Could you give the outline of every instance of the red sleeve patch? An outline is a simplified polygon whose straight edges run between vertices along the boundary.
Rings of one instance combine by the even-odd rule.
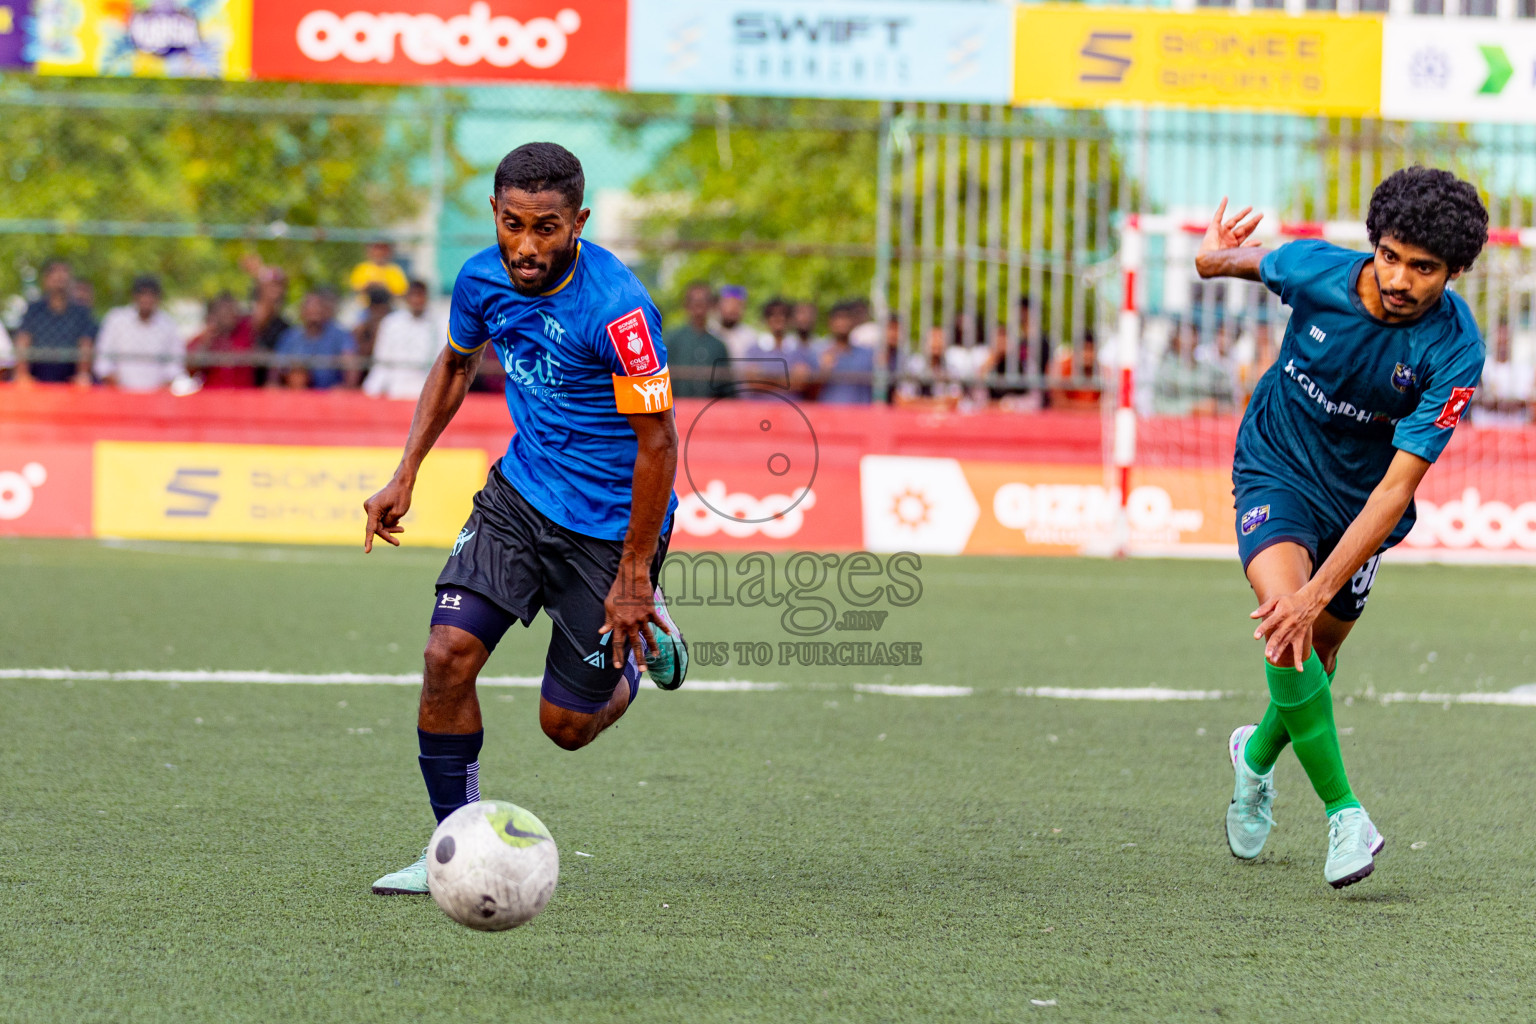
[[[660,362],[648,323],[641,308],[637,308],[607,325],[607,333],[625,370],[624,376],[634,377],[652,375],[661,368]]]
[[[1475,391],[1474,387],[1458,387],[1452,389],[1450,397],[1438,417],[1434,422],[1434,427],[1448,429],[1454,428],[1471,402]]]

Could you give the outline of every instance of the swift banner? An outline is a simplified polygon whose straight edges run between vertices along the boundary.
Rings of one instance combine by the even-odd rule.
[[[59,0],[39,0],[34,9],[35,37],[33,41],[37,73],[55,75],[246,79],[250,71],[251,0]]]
[[[1008,99],[1012,73],[1011,10],[1006,4],[926,0],[632,0],[629,46],[630,89],[640,91],[1005,103]]]
[[[390,479],[400,457],[396,448],[292,447],[252,445],[97,442],[94,472],[94,535],[146,539],[243,541],[278,543],[361,544],[366,521],[361,503]],[[423,465],[405,525],[404,543],[442,547],[451,546],[470,510],[472,495],[484,484],[488,463],[480,449],[441,449],[433,452]]]
[[[1073,106],[1133,103],[1366,116],[1379,110],[1382,58],[1382,19],[1368,17],[1190,14],[1127,8],[1048,5],[1017,7],[1014,104],[1046,103]]]
[[[1536,24],[1478,19],[1448,21],[1441,17],[1388,18],[1384,34],[1382,76],[1382,115],[1388,119],[1464,122],[1486,121],[1536,123]]]
[[[521,81],[621,88],[625,78],[626,0],[257,0],[253,33],[253,68],[257,79],[395,83]]]

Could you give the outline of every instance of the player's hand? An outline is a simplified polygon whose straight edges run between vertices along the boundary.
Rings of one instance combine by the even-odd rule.
[[[1272,664],[1283,664],[1286,659],[1291,660],[1299,673],[1312,649],[1313,626],[1323,607],[1302,591],[1265,600],[1249,617],[1262,620],[1254,635],[1255,639],[1265,640],[1265,656]]]
[[[396,547],[401,544],[395,536],[405,531],[399,524],[410,508],[413,485],[396,476],[385,487],[365,501],[364,508],[367,514],[367,522],[364,544],[365,553],[370,553],[375,535]]]
[[[657,626],[670,635],[670,629],[656,612],[654,592],[646,566],[637,566],[627,560],[622,565],[605,600],[605,620],[599,635],[613,634],[612,647],[614,668],[622,668],[629,652],[633,651],[639,670],[647,669],[646,653],[658,650],[653,628]]]
[[[1246,207],[1230,218],[1226,218],[1227,198],[1223,197],[1205,233],[1200,246],[1199,252],[1211,252],[1248,246],[1258,246],[1258,240],[1252,237],[1255,230],[1262,219],[1262,213],[1249,217],[1253,207]]]

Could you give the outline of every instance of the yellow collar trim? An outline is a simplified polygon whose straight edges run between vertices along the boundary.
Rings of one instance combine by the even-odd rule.
[[[568,285],[574,277],[578,266],[582,250],[582,241],[578,240],[576,256],[573,259],[570,270],[566,276],[560,283],[550,290],[540,293],[540,297],[546,297],[556,294]]]

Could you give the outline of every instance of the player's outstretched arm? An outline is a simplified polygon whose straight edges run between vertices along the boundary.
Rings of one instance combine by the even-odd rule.
[[[628,414],[627,419],[638,440],[638,448],[633,471],[631,512],[622,550],[620,567],[605,601],[606,620],[600,632],[616,634],[612,646],[615,668],[622,668],[628,652],[632,650],[642,671],[646,668],[646,652],[657,648],[652,625],[671,633],[656,611],[650,569],[670,500],[677,462],[678,439],[672,410],[656,413]]]
[[[1311,649],[1313,624],[1339,589],[1370,558],[1375,555],[1401,519],[1431,463],[1418,456],[1399,449],[1381,482],[1374,488],[1364,507],[1347,529],[1326,561],[1316,570],[1310,581],[1295,593],[1266,600],[1250,616],[1261,621],[1254,638],[1266,640],[1266,657],[1273,662],[1289,653],[1299,672]]]
[[[1195,260],[1196,269],[1201,278],[1232,277],[1255,281],[1261,281],[1260,263],[1269,250],[1261,247],[1252,236],[1262,218],[1262,214],[1252,214],[1252,207],[1246,207],[1230,218],[1226,217],[1227,198],[1223,197],[1206,231]]]
[[[458,352],[450,346],[444,346],[430,371],[415,409],[402,460],[390,482],[364,503],[367,518],[364,546],[365,553],[370,552],[375,535],[395,546],[400,546],[395,535],[405,532],[399,523],[409,509],[412,492],[421,463],[459,408],[478,369],[483,349],[467,355]]]

